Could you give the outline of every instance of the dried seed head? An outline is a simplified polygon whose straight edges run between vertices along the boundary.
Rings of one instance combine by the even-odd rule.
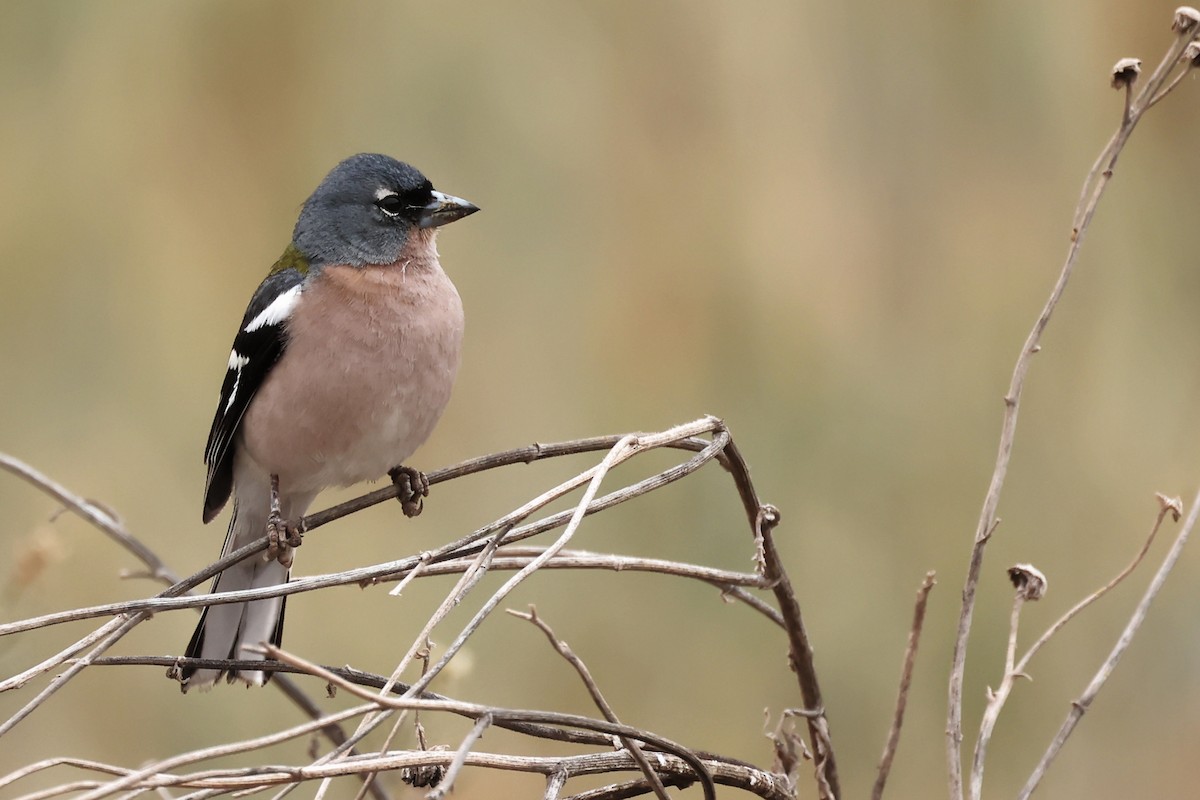
[[[445,767],[439,764],[431,764],[405,767],[400,770],[401,781],[416,788],[428,788],[437,787],[445,776]]]
[[[1047,580],[1042,572],[1030,564],[1018,564],[1009,568],[1008,575],[1018,594],[1023,600],[1032,601],[1040,600],[1045,594],[1047,587]]]
[[[1181,61],[1188,62],[1192,68],[1200,67],[1200,41],[1192,40],[1185,48],[1180,58]]]
[[[1183,504],[1179,497],[1170,498],[1158,492],[1155,496],[1160,505],[1160,509],[1165,512],[1170,512],[1174,521],[1178,522],[1182,516],[1183,510]]]
[[[1121,89],[1132,85],[1136,80],[1140,72],[1142,60],[1134,58],[1121,58],[1114,66],[1112,70],[1112,82],[1111,84],[1114,89]]]
[[[1186,6],[1181,6],[1175,10],[1172,26],[1172,30],[1181,34],[1185,34],[1190,32],[1195,29],[1200,22],[1200,12],[1194,8]]]

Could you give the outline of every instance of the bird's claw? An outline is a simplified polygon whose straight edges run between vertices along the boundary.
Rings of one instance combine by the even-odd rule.
[[[264,557],[266,561],[276,560],[285,567],[290,568],[294,557],[293,549],[302,543],[302,532],[299,525],[291,525],[277,515],[273,514],[268,517],[267,527],[268,548]]]
[[[292,524],[282,518],[279,496],[279,478],[275,475],[271,475],[271,499],[266,532],[268,540],[268,548],[265,555],[265,561],[278,560],[280,564],[287,568],[291,567],[294,558],[293,549],[301,544],[304,531],[302,523]]]
[[[429,481],[425,474],[413,468],[404,466],[399,466],[392,469],[388,473],[393,483],[399,489],[398,499],[406,516],[411,518],[419,515],[423,509],[423,499],[429,495]]]

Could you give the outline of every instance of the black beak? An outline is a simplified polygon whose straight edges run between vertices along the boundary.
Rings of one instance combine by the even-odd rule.
[[[432,191],[433,201],[422,208],[417,222],[418,228],[428,228],[441,226],[467,216],[479,210],[477,206],[466,200],[439,192]]]

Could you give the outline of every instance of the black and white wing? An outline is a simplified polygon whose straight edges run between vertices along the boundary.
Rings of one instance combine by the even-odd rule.
[[[208,437],[204,459],[208,469],[204,497],[203,519],[206,524],[216,516],[231,496],[233,478],[234,442],[241,421],[252,399],[268,374],[285,350],[287,343],[286,322],[298,302],[303,289],[304,271],[294,267],[280,268],[275,269],[259,286],[252,298],[232,347],[218,405]]]

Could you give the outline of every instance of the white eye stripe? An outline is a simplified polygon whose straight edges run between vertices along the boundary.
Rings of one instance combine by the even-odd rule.
[[[382,187],[376,190],[375,195],[376,200],[375,204],[382,212],[390,217],[395,217],[399,216],[400,197],[396,192]]]
[[[302,286],[296,285],[277,297],[261,312],[245,326],[244,332],[250,333],[266,326],[278,324],[288,318],[298,302],[300,297]]]

